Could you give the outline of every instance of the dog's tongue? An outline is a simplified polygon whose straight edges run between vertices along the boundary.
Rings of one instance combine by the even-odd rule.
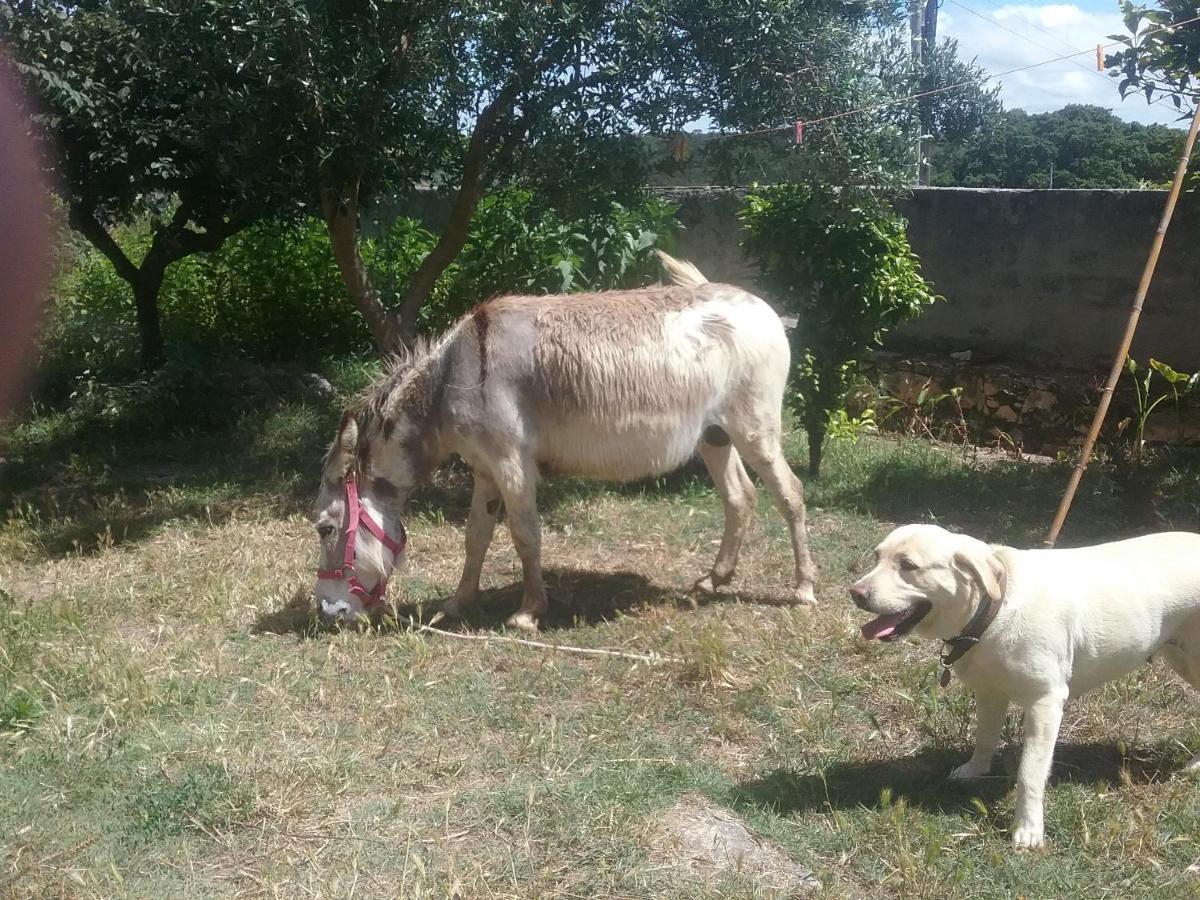
[[[868,640],[885,638],[893,634],[896,628],[905,617],[906,612],[880,616],[861,627],[861,635]]]

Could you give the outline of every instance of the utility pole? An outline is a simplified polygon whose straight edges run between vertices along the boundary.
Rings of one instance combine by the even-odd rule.
[[[935,45],[938,0],[909,0],[909,9],[913,82],[918,93],[923,83],[923,78],[929,49]],[[920,132],[917,140],[915,173],[917,185],[928,185],[930,178],[927,143],[925,137],[932,129],[930,106],[926,98],[918,98],[918,127]]]

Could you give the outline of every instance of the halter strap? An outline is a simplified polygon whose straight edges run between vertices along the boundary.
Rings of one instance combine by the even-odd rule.
[[[403,525],[399,525],[399,538],[393,540],[369,514],[359,500],[355,476],[352,471],[346,476],[345,483],[347,506],[347,517],[346,540],[342,567],[337,569],[317,569],[318,580],[343,580],[348,583],[350,592],[359,597],[365,608],[371,608],[381,601],[386,590],[387,578],[383,576],[370,592],[363,586],[355,571],[357,532],[360,523],[397,558],[407,544],[407,535]]]

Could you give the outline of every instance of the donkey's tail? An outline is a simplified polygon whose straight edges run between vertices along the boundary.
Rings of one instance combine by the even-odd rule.
[[[707,278],[690,262],[676,259],[660,250],[655,250],[665,270],[675,284],[687,287],[694,287],[709,283]]]

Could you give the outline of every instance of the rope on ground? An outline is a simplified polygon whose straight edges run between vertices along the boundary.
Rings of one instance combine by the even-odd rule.
[[[488,643],[492,642],[505,643],[574,654],[625,659],[654,665],[668,663],[682,663],[680,658],[652,652],[648,654],[642,654],[606,649],[577,647],[569,645],[543,642],[497,635],[460,633],[443,630],[426,624],[414,623],[416,630],[454,639]]]

